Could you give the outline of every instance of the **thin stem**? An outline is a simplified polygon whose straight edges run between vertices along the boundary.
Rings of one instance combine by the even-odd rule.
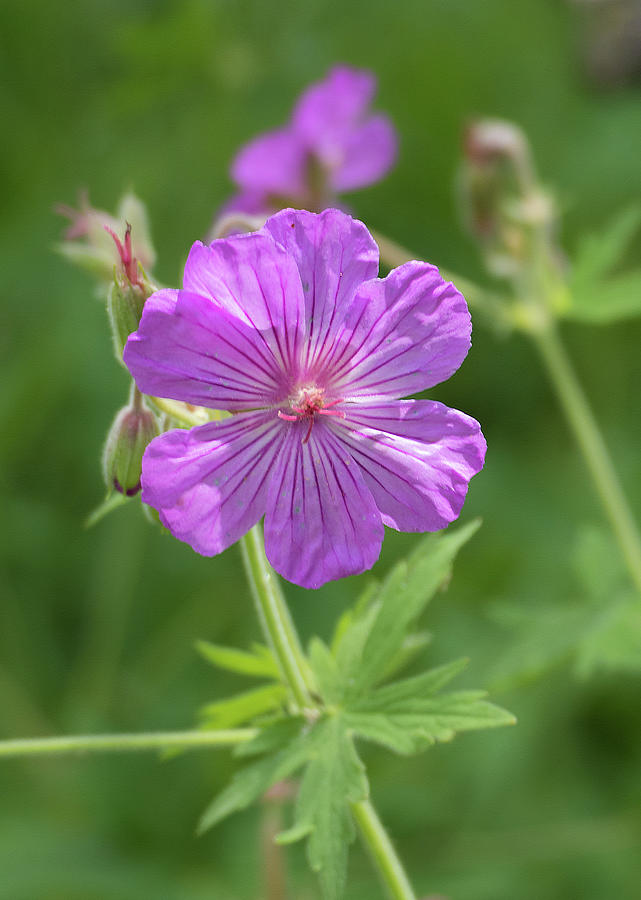
[[[416,900],[416,896],[387,833],[374,808],[368,800],[351,804],[352,812],[360,830],[362,838],[385,886],[391,900]]]
[[[633,582],[641,595],[641,536],[614,467],[600,430],[554,324],[549,324],[531,333],[582,452],[605,511],[614,531]]]
[[[313,708],[315,704],[310,694],[308,668],[294,624],[279,586],[278,581],[265,556],[262,532],[259,526],[254,526],[241,542],[246,571],[256,603],[261,624],[299,709]],[[363,840],[379,873],[393,900],[416,900],[399,858],[372,805],[367,801],[350,805]]]
[[[223,730],[199,730],[121,734],[85,735],[58,736],[54,737],[7,740],[0,741],[0,758],[11,757],[91,752],[126,752],[144,750],[191,749],[228,746],[246,742],[252,739],[257,733],[254,728]]]
[[[256,524],[241,541],[243,560],[262,628],[279,664],[284,681],[288,684],[296,704],[300,710],[312,706],[307,678],[307,667],[301,645],[277,579],[265,555],[261,526]]]

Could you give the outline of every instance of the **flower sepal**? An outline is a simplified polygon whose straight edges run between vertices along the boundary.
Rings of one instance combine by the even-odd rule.
[[[158,422],[154,414],[147,408],[139,392],[134,386],[129,404],[118,412],[108,433],[103,455],[103,472],[108,491],[114,490],[127,497],[134,497],[141,490],[142,458],[145,450],[150,441],[159,434]]]

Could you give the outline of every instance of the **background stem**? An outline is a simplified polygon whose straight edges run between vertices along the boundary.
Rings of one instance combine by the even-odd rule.
[[[580,447],[606,514],[610,522],[635,586],[641,595],[641,537],[636,523],[630,509],[599,428],[554,324],[550,323],[543,328],[532,330],[531,335],[537,347],[565,414]]]

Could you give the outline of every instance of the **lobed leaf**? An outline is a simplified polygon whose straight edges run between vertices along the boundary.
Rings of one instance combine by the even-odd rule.
[[[360,652],[352,652],[350,669],[342,672],[349,686],[346,696],[353,697],[363,694],[372,686],[381,680],[391,661],[401,650],[408,629],[417,619],[435,592],[446,580],[450,574],[453,561],[458,551],[476,531],[481,523],[477,520],[456,530],[444,534],[427,536],[408,560],[396,565],[380,587],[375,602],[375,612],[363,627],[367,634],[357,634],[349,639],[345,634],[343,641],[353,640]]]
[[[256,717],[280,708],[284,705],[287,699],[287,690],[285,686],[279,683],[274,683],[205,705],[199,712],[202,726],[208,728],[227,728],[248,722]]]
[[[270,650],[262,645],[255,645],[254,652],[247,652],[214,644],[200,639],[196,644],[196,649],[204,659],[218,668],[247,676],[279,679],[280,673],[276,662]]]
[[[235,774],[230,783],[214,800],[207,808],[199,821],[198,832],[200,834],[217,824],[231,814],[246,808],[262,796],[262,794],[277,782],[295,773],[308,760],[311,750],[313,732],[308,731],[298,723],[298,734],[290,741],[291,729],[276,728],[278,744],[283,742],[279,749],[240,770]],[[273,731],[270,736],[272,740],[276,736]],[[260,743],[260,735],[255,740]]]
[[[280,842],[287,843],[308,836],[307,854],[311,868],[318,873],[324,900],[340,900],[345,885],[349,845],[355,837],[355,830],[348,804],[367,799],[369,789],[364,767],[357,754],[342,716],[333,716],[320,723],[316,730],[315,754],[308,764],[301,783],[293,827],[279,836]]]

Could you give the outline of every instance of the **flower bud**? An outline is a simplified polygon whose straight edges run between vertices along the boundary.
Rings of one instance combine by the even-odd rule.
[[[112,236],[124,233],[127,223],[131,224],[130,258],[137,260],[146,271],[151,271],[155,261],[155,253],[151,242],[146,211],[141,201],[132,193],[126,194],[121,200],[115,216],[90,206],[87,194],[80,194],[79,209],[63,205],[56,206],[56,211],[70,219],[71,224],[64,234],[65,241],[58,248],[62,254],[76,264],[92,272],[105,284],[113,278],[114,265],[122,265],[122,247]]]
[[[121,493],[132,497],[141,489],[142,458],[147,445],[159,432],[157,421],[153,413],[145,406],[139,393],[134,386],[130,404],[120,410],[116,416],[108,434],[103,455],[103,470],[105,481],[109,490],[114,488]]]
[[[481,245],[488,267],[493,274],[511,278],[524,267],[533,256],[536,236],[547,237],[556,221],[555,209],[551,199],[539,185],[527,141],[523,132],[511,123],[498,120],[480,120],[467,128],[464,138],[464,160],[459,179],[460,198],[465,223],[468,229]]]
[[[125,344],[130,334],[138,328],[144,304],[148,294],[137,284],[131,284],[128,280],[123,283],[116,277],[110,287],[107,300],[107,309],[111,324],[116,356],[121,362]]]

